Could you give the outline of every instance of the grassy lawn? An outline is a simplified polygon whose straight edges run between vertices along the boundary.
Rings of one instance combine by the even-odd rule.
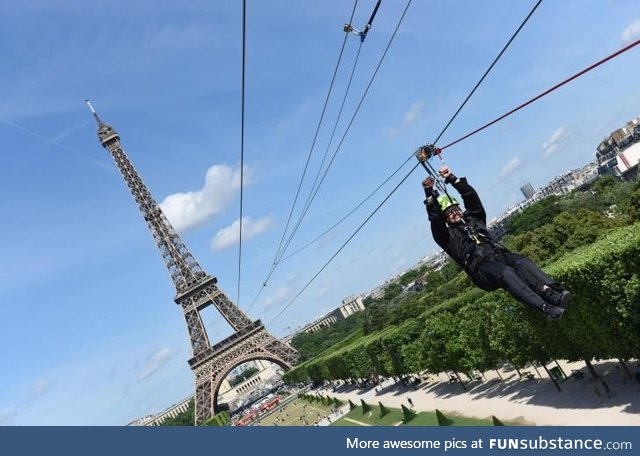
[[[404,423],[401,425],[412,426],[439,426],[438,421],[435,412],[419,412],[415,417],[406,424]]]
[[[451,420],[451,426],[493,426],[493,422],[490,420],[483,420],[447,414],[446,416]],[[419,412],[416,417],[409,421],[406,425],[409,426],[438,426],[438,420],[435,412]]]
[[[468,418],[460,416],[450,415],[446,416],[453,421],[453,426],[493,426],[492,420],[488,419],[483,420],[477,419]],[[435,417],[435,412],[434,415]]]
[[[438,420],[435,412],[420,412],[406,424],[402,422],[403,414],[401,410],[387,407],[390,412],[381,418],[379,406],[371,404],[371,411],[363,413],[361,405],[329,425],[332,426],[361,426],[365,425],[376,426],[393,426],[397,425],[414,426],[438,426]],[[319,421],[318,414],[322,418],[334,411],[332,407],[313,401],[309,401],[299,398],[276,410],[271,414],[257,421],[255,425],[266,426],[313,426]],[[452,422],[451,426],[493,426],[492,421],[469,418],[451,414],[445,414]]]
[[[391,426],[395,425],[402,420],[402,412],[397,409],[389,409],[389,413],[382,417],[380,417],[380,408],[372,406],[371,412],[362,413],[362,407],[358,407],[352,410],[344,416],[330,425],[343,426],[356,426],[361,425],[355,422],[365,423],[366,425],[381,426]]]
[[[264,426],[313,426],[318,420],[318,413],[321,418],[328,415],[332,412],[332,408],[323,404],[316,402],[308,402],[299,398],[276,410],[271,414],[257,421],[255,425]],[[301,421],[301,416],[305,417]]]
[[[402,422],[403,418],[402,410],[389,408],[389,413],[381,418],[379,407],[372,407],[371,414],[362,412],[362,407],[357,407],[346,415],[330,425],[335,426],[358,426],[362,425],[383,426],[393,426],[402,421],[400,425],[413,426],[438,426],[438,421],[435,412],[420,412],[411,420],[406,424]],[[481,420],[452,415],[446,415],[452,422],[451,426],[493,426],[492,420]]]

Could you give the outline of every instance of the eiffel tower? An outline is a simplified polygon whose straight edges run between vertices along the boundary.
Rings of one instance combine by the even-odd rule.
[[[88,105],[98,124],[98,137],[101,144],[113,157],[143,216],[161,254],[176,289],[175,302],[182,307],[192,347],[193,356],[188,362],[195,375],[195,425],[201,424],[218,412],[217,405],[218,392],[223,380],[232,369],[245,362],[258,359],[274,362],[287,371],[297,362],[299,356],[296,350],[268,333],[260,319],[253,321],[232,302],[216,285],[217,279],[204,271],[189,251],[168,220],[127,157],[120,143],[120,137],[112,127],[103,122],[87,99]],[[200,311],[213,304],[235,332],[215,345],[211,345],[200,315]]]

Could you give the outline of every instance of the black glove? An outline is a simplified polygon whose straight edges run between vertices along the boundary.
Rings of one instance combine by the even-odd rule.
[[[433,187],[423,187],[425,192],[425,194],[427,198],[431,197],[435,194],[434,193]]]
[[[449,173],[445,180],[445,183],[452,184],[454,184],[457,180],[458,179],[453,173]]]

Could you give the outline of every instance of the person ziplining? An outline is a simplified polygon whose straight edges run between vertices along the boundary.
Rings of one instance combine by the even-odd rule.
[[[478,194],[465,177],[456,177],[445,164],[438,173],[445,183],[435,176],[433,168],[426,161],[440,150],[429,144],[417,150],[416,155],[429,174],[422,184],[426,197],[424,201],[434,240],[456,263],[462,267],[475,285],[484,290],[491,291],[501,288],[526,305],[547,315],[549,319],[555,320],[561,317],[571,300],[571,294],[548,276],[535,264],[528,257],[512,252],[493,237],[486,226],[486,213]],[[462,198],[465,210],[461,209],[457,200],[447,193],[446,184],[452,185]],[[438,184],[443,194],[433,187]]]
[[[474,189],[467,183],[465,178],[457,179],[448,169],[443,169],[441,174],[456,188],[461,186],[470,188],[480,209],[476,214],[479,218],[468,212],[474,203],[468,204],[462,196],[467,210],[463,213],[457,203],[440,206],[439,193],[433,189],[435,184],[448,197],[445,184],[436,177],[437,172],[425,162],[435,154],[439,156],[441,151],[455,145],[503,120],[569,83],[640,44],[638,39],[558,83],[485,124],[439,148],[429,145],[421,147],[416,153],[420,163],[413,167],[302,288],[269,323],[270,325],[281,316],[321,274],[410,176],[421,163],[431,176],[422,182],[427,195],[426,204],[436,241],[456,262],[464,268],[478,287],[490,291],[502,287],[520,301],[546,314],[553,319],[560,318],[571,299],[571,294],[550,278],[528,258],[510,251],[491,236],[486,228],[486,214]],[[452,214],[450,225],[442,212],[447,212],[448,206],[457,206],[460,220],[457,224]],[[486,75],[487,71],[439,135],[435,142],[439,139]],[[347,217],[344,218],[316,239],[320,239]],[[401,168],[397,168],[378,188],[384,184]],[[489,71],[506,48],[506,46],[489,68]],[[471,262],[472,257],[481,257]],[[483,241],[485,246],[477,247]],[[477,245],[469,246],[469,241]],[[376,189],[363,202],[375,193]],[[467,223],[475,218],[476,222]],[[410,160],[410,156],[401,166]],[[431,220],[432,213],[436,220]]]

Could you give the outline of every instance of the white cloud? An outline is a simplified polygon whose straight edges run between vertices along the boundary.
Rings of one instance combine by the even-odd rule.
[[[640,38],[640,19],[638,19],[625,28],[623,32],[622,37],[624,44],[628,44]]]
[[[160,204],[162,210],[177,232],[183,232],[201,226],[213,217],[219,214],[229,204],[240,189],[240,180],[241,176],[239,168],[233,169],[226,165],[214,165],[207,170],[204,186],[201,190],[191,192],[177,193],[167,196]],[[244,184],[248,183],[250,179],[250,174],[245,167]]]
[[[388,136],[396,136],[405,128],[409,126],[415,122],[422,112],[425,103],[421,101],[417,101],[412,104],[408,112],[403,115],[403,120],[401,125],[389,128],[387,132]]]
[[[239,243],[240,233],[240,219],[238,219],[229,226],[224,228],[217,232],[212,241],[211,248],[214,250],[223,250]],[[273,220],[271,216],[266,217],[255,220],[248,216],[242,218],[242,236],[245,241],[254,237],[261,233],[273,225]]]
[[[515,157],[506,164],[502,169],[499,175],[499,179],[502,179],[515,171],[522,166],[522,161],[517,157]]]
[[[404,126],[408,126],[415,122],[415,121],[419,116],[422,112],[424,105],[423,101],[418,101],[413,103],[410,109],[404,116]]]
[[[293,289],[290,287],[285,285],[277,290],[270,296],[265,299],[264,303],[264,307],[268,309],[269,308],[277,306],[289,300],[293,295]]]
[[[554,131],[554,132],[549,139],[542,144],[543,150],[543,157],[546,158],[552,154],[557,151],[561,144],[571,136],[570,130],[567,127],[563,126]]]
[[[170,361],[180,351],[176,349],[170,349],[165,347],[160,349],[149,357],[147,361],[144,365],[138,377],[138,382],[142,381],[149,377],[158,371]]]

